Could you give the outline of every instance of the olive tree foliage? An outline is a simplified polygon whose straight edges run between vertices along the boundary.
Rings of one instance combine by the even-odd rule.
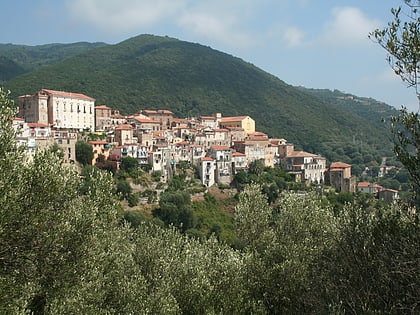
[[[0,293],[0,314],[238,314],[263,313],[258,304],[252,301],[244,288],[244,255],[227,246],[221,244],[214,238],[198,241],[181,234],[175,229],[166,229],[144,224],[132,229],[121,220],[119,203],[112,191],[113,182],[110,174],[91,168],[85,170],[83,178],[72,168],[64,167],[59,157],[49,150],[39,152],[30,160],[25,157],[24,150],[16,142],[11,120],[17,112],[4,90],[0,90]]]
[[[334,305],[336,312],[355,314],[418,314],[420,310],[419,297],[420,275],[418,271],[420,267],[420,258],[418,250],[420,246],[420,228],[418,215],[408,214],[400,209],[398,205],[380,208],[375,211],[368,211],[356,204],[347,203],[338,218],[339,232],[335,239],[335,244],[329,253],[324,255],[321,264],[320,269],[324,275],[325,298],[330,305]]]
[[[235,210],[235,219],[240,237],[247,253],[245,267],[247,275],[245,285],[253,300],[261,304],[269,314],[282,314],[325,313],[327,303],[321,299],[322,279],[318,264],[324,252],[333,246],[337,228],[332,208],[323,206],[318,197],[314,194],[301,195],[293,193],[286,193],[281,196],[278,208],[270,207],[259,185],[251,184],[245,188],[239,197],[239,203]]]
[[[368,36],[378,42],[388,53],[387,59],[396,75],[398,75],[407,86],[414,88],[420,104],[420,93],[419,89],[420,79],[420,0],[404,0],[405,7],[394,8],[391,11],[394,17],[384,29],[376,29]],[[409,112],[404,106],[400,111],[399,115],[391,118],[391,129],[394,139],[394,151],[397,157],[408,170],[413,182],[413,189],[418,201],[420,202],[420,127],[420,118],[419,113]]]
[[[235,220],[239,241],[242,246],[257,250],[260,245],[265,246],[265,244],[270,243],[273,237],[273,232],[270,226],[272,219],[272,208],[269,206],[266,195],[262,194],[260,185],[256,184],[249,184],[239,195],[239,202],[235,209]]]
[[[49,150],[37,152],[31,160],[27,159],[22,148],[16,143],[12,120],[16,113],[16,109],[5,91],[0,90],[0,273],[0,313],[9,314],[58,314],[85,313],[106,314],[115,307],[124,311],[128,305],[131,312],[142,307],[142,288],[144,283],[137,266],[129,253],[130,230],[119,225],[119,220],[117,203],[112,194],[112,180],[108,175],[97,172],[84,194],[80,194],[81,182],[79,176],[73,169],[62,166],[60,158]],[[125,288],[121,293],[120,284]]]
[[[148,293],[151,297],[152,301],[149,305],[152,314],[257,314],[264,312],[248,295],[243,284],[245,278],[244,255],[225,245],[220,244],[215,238],[200,240],[181,234],[174,228],[161,228],[144,223],[136,228],[135,258],[147,280],[148,286]]]
[[[78,140],[75,145],[75,149],[76,159],[80,164],[84,166],[87,165],[92,165],[92,161],[94,157],[94,154],[92,146],[88,143],[82,140]]]

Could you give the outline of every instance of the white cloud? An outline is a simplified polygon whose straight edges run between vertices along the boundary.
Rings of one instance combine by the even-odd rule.
[[[245,33],[236,30],[237,21],[234,17],[227,14],[218,14],[207,13],[203,11],[199,11],[195,12],[187,12],[177,20],[179,26],[201,39],[205,39],[223,44],[230,47],[245,47],[249,45],[253,42],[253,39]]]
[[[368,34],[380,25],[380,21],[367,17],[360,9],[353,7],[337,7],[332,10],[332,19],[325,24],[325,40],[330,43],[337,44],[346,44],[351,45],[365,43],[368,41]]]
[[[300,28],[292,27],[287,27],[284,32],[283,35],[283,37],[289,47],[294,47],[298,46],[303,43],[302,42],[304,37],[304,32],[299,29]]]
[[[181,27],[186,32],[192,35],[202,41],[203,39],[220,44],[227,47],[241,48],[248,47],[255,44],[255,36],[251,36],[246,25],[248,21],[254,17],[255,13],[255,9],[259,4],[253,0],[213,0],[204,2],[192,1],[184,10],[180,16],[176,20],[177,25]]]
[[[127,0],[123,1],[115,0],[69,0],[67,3],[71,16],[75,21],[93,25],[100,29],[114,33],[119,33],[133,30],[140,27],[147,27],[159,22],[166,18],[170,18],[176,15],[184,6],[187,0],[155,0],[151,1],[147,0]]]
[[[233,0],[229,1],[217,0],[210,2],[197,2],[193,0],[127,0],[123,1],[115,0],[66,0],[72,19],[78,23],[83,23],[113,34],[120,34],[130,32],[138,32],[149,31],[164,25],[174,28],[179,28],[185,33],[197,38],[217,42],[230,47],[246,47],[256,40],[241,30],[243,20],[252,15],[253,9],[258,3],[252,0]]]

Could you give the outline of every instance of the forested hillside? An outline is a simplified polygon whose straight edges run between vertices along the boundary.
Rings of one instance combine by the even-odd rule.
[[[57,63],[67,58],[80,54],[80,53],[106,45],[103,43],[96,43],[78,42],[80,43],[64,44],[50,44],[35,46],[4,44],[0,44],[0,82],[10,80],[17,76],[34,70],[45,65]]]
[[[171,38],[148,35],[141,35],[116,44],[93,49],[51,65],[41,67],[36,70],[6,82],[6,87],[11,90],[14,96],[31,93],[41,88],[47,88],[79,92],[84,93],[97,99],[97,104],[104,104],[121,110],[122,114],[130,114],[142,109],[170,109],[179,117],[206,115],[221,111],[224,116],[233,115],[249,115],[256,120],[257,128],[273,137],[283,137],[297,146],[311,152],[323,154],[330,158],[341,159],[351,163],[353,158],[340,150],[347,145],[353,146],[359,154],[373,157],[372,161],[380,161],[381,157],[390,155],[390,143],[386,126],[380,122],[383,113],[372,112],[372,115],[363,115],[364,109],[351,110],[340,105],[337,98],[326,98],[307,90],[294,87],[252,65],[238,58],[198,44],[186,42]],[[366,105],[366,112],[371,111]]]

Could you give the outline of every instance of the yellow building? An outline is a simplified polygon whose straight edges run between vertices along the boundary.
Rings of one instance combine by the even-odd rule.
[[[231,117],[222,117],[220,120],[219,127],[222,128],[231,128],[229,127],[243,128],[246,134],[250,134],[255,132],[255,121],[249,116],[233,116]]]

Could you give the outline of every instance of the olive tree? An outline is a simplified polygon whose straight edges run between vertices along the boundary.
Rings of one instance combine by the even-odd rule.
[[[5,91],[0,89],[0,283],[0,313],[9,314],[52,314],[87,313],[104,314],[110,312],[135,313],[143,308],[143,301],[147,301],[142,294],[144,282],[137,264],[133,261],[130,231],[119,224],[120,219],[118,202],[112,193],[113,182],[109,175],[102,172],[97,172],[90,174],[89,186],[82,191],[82,183],[78,173],[72,168],[63,166],[59,157],[49,150],[37,151],[33,159],[26,158],[23,148],[15,140],[16,133],[12,125],[12,119],[16,113],[16,109]]]
[[[92,146],[88,143],[82,140],[78,140],[75,145],[76,160],[82,165],[91,165],[94,157],[94,154]]]
[[[405,7],[395,8],[391,10],[394,18],[384,29],[377,29],[370,33],[370,37],[378,42],[388,53],[388,61],[394,71],[408,87],[413,87],[420,103],[420,93],[419,89],[420,77],[420,0],[404,0]],[[408,170],[413,183],[413,191],[417,200],[420,205],[420,118],[419,113],[409,112],[404,106],[400,111],[399,115],[391,118],[391,129],[394,139],[394,151],[397,157]]]

